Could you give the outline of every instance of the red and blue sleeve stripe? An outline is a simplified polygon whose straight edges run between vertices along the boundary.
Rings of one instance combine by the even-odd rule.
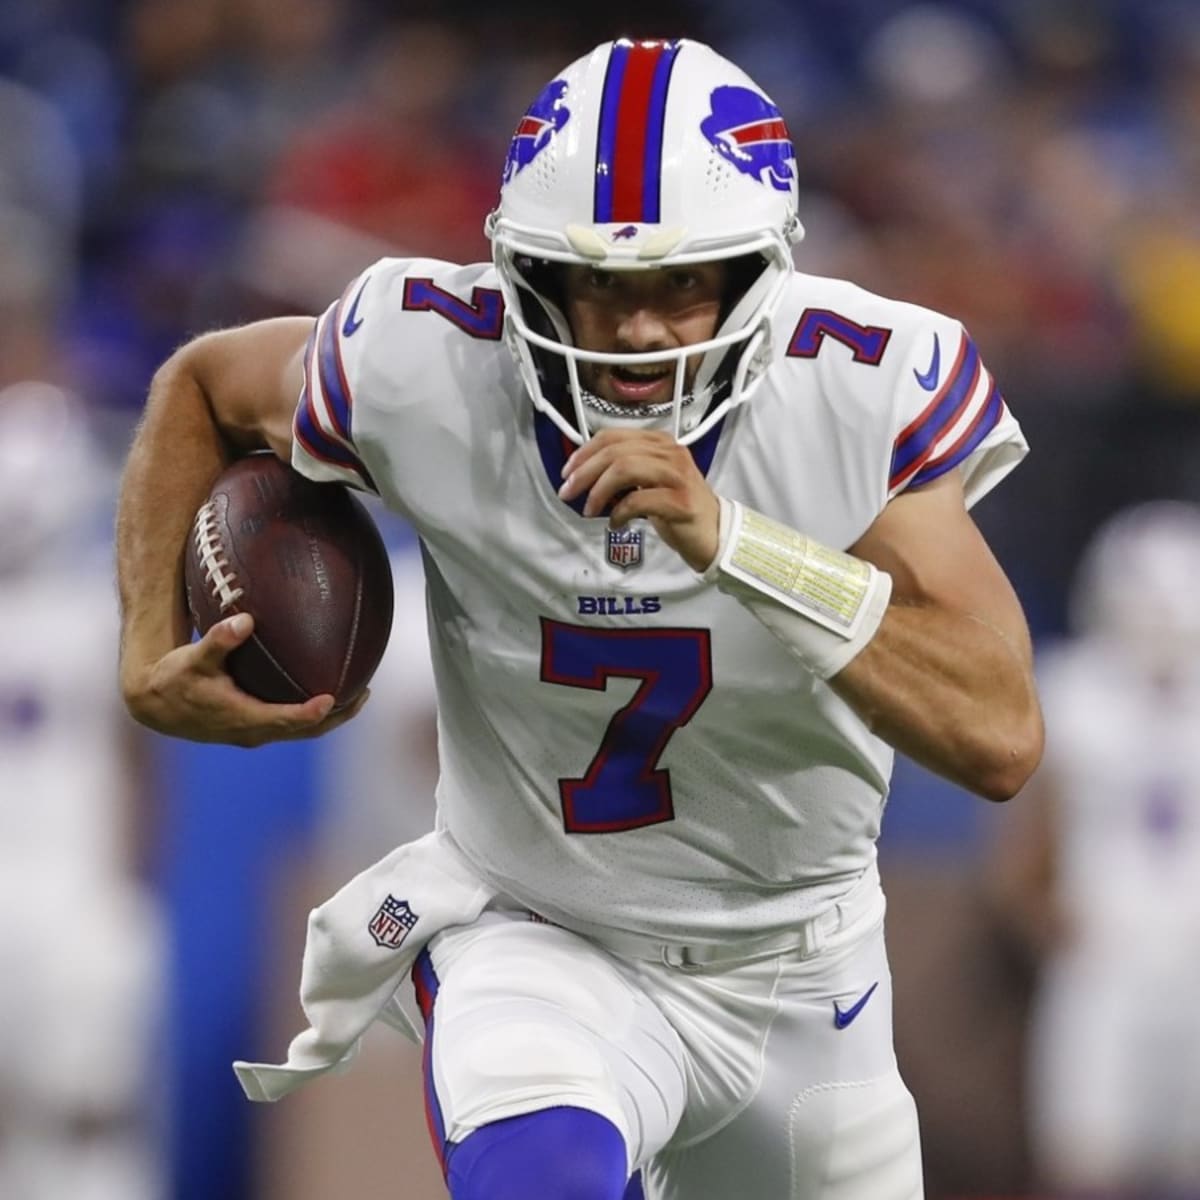
[[[893,491],[907,484],[927,463],[941,438],[950,431],[963,415],[977,387],[982,367],[978,352],[971,339],[963,335],[954,364],[944,384],[925,408],[899,433],[894,442],[889,477],[889,491]]]
[[[971,455],[1003,417],[1006,407],[997,384],[993,383],[987,402],[980,410],[967,428],[946,451],[931,460],[909,480],[908,487],[917,487],[930,482],[954,468]]]
[[[351,433],[352,399],[337,338],[337,328],[343,302],[333,305],[315,324],[305,351],[303,387],[293,422],[293,436],[308,455],[318,462],[351,474],[355,478],[351,481],[374,492],[378,490],[354,446]]]
[[[346,442],[350,436],[350,425],[351,393],[346,377],[337,335],[337,330],[345,300],[344,295],[337,307],[322,324],[318,340],[317,357],[321,385],[336,435]]]
[[[418,1005],[426,1026],[423,1054],[424,1099],[428,1132],[444,1177],[446,1171],[447,1144],[444,1119],[434,1082],[432,1051],[434,1036],[434,1009],[439,983],[428,949],[424,949],[418,956],[413,968],[412,977]]]
[[[681,44],[674,41],[619,41],[612,46],[602,92],[596,166],[594,217],[596,223],[654,223],[661,219],[661,171],[666,102],[671,72]]]

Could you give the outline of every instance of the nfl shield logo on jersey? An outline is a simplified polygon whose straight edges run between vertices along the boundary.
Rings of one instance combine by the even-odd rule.
[[[627,526],[619,529],[608,528],[606,532],[607,544],[607,559],[609,563],[624,570],[640,565],[642,559],[643,529]]]
[[[369,922],[368,929],[376,944],[385,949],[398,949],[418,920],[418,916],[409,906],[407,902],[388,895]]]

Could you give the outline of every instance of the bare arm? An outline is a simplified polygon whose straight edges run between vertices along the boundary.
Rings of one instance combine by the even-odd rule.
[[[850,551],[892,574],[893,598],[876,636],[830,683],[880,737],[930,769],[990,799],[1004,800],[1018,792],[1041,758],[1043,736],[1028,629],[1016,595],[965,509],[959,475],[954,471],[931,485],[894,499]]]
[[[1028,630],[1017,597],[966,510],[959,474],[953,471],[930,485],[894,499],[850,551],[892,575],[892,599],[873,638],[829,683],[879,736],[932,770],[990,799],[1005,800],[1016,793],[1040,760],[1043,736]],[[567,500],[586,492],[585,515],[596,516],[612,503],[611,520],[616,526],[641,516],[699,573],[713,561],[719,544],[719,502],[687,450],[665,434],[606,429],[569,457],[560,494]]]
[[[123,473],[116,523],[117,570],[122,610],[121,685],[127,706],[138,720],[160,731],[184,737],[251,745],[277,738],[325,732],[332,697],[314,697],[302,705],[268,705],[238,690],[222,667],[225,656],[248,636],[253,628],[235,618],[218,624],[192,646],[182,583],[183,549],[194,514],[220,470],[241,453],[268,447],[285,460],[290,456],[292,414],[302,385],[302,355],[313,322],[306,318],[284,318],[205,335],[182,347],[157,370]]]

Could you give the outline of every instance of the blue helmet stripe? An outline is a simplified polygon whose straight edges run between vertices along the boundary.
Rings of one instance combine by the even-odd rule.
[[[671,72],[680,47],[678,42],[667,42],[657,62],[652,83],[647,122],[643,179],[642,222],[657,222],[661,220],[661,163],[668,88]]]
[[[597,152],[594,203],[594,220],[598,223],[613,222],[613,187],[619,108],[625,69],[632,44],[626,41],[618,41],[613,46],[607,67],[601,102]]]

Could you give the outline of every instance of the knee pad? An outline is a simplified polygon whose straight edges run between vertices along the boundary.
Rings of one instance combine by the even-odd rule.
[[[849,1200],[863,1196],[887,1200],[921,1200],[924,1194],[916,1105],[897,1072],[871,1080],[814,1086],[795,1098],[789,1114],[794,1194],[820,1196],[824,1200]]]
[[[534,1195],[540,1200],[623,1200],[628,1182],[626,1146],[618,1129],[603,1116],[581,1108],[553,1107],[483,1125],[448,1150],[445,1175],[452,1200],[525,1200]]]
[[[461,1140],[471,1131],[529,1109],[577,1108],[599,1113],[624,1130],[620,1106],[611,1073],[598,1047],[574,1029],[557,1022],[550,1013],[539,1022],[512,1020],[499,1025],[444,1024],[437,1033],[438,1091],[448,1120],[447,1133],[451,1141]]]

